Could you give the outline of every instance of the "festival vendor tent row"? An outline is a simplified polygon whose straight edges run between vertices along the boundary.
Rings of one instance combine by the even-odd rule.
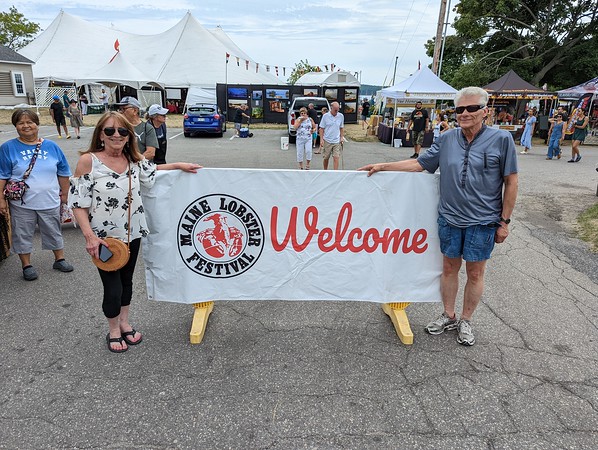
[[[428,67],[424,66],[405,80],[393,86],[385,88],[380,91],[380,94],[384,99],[385,104],[390,98],[400,102],[407,100],[411,103],[418,101],[429,101],[434,104],[436,100],[453,100],[457,91],[452,87],[435,75]],[[394,144],[395,135],[399,134],[402,140],[403,145],[407,144],[405,137],[405,130],[395,130],[391,135],[391,145]],[[427,134],[423,147],[430,146],[432,136]],[[379,128],[379,134],[385,130],[384,125],[380,123]],[[394,108],[394,113],[393,124],[395,120],[398,108]]]
[[[509,70],[508,72],[498,79],[483,87],[489,94],[489,103],[490,113],[487,124],[510,131],[515,132],[523,125],[516,125],[517,118],[521,116],[525,111],[525,107],[530,100],[550,100],[551,102],[557,98],[555,92],[548,92],[524,80],[513,70]],[[512,114],[514,119],[508,124],[495,124],[495,110],[498,108],[512,108]]]
[[[336,72],[313,72],[304,75],[296,81],[294,85],[281,86],[277,85],[249,85],[217,84],[217,91],[218,104],[221,110],[227,110],[229,119],[233,119],[231,113],[242,104],[250,106],[252,121],[271,123],[287,123],[287,114],[295,96],[320,97],[326,97],[329,102],[338,101],[340,105],[340,111],[345,115],[345,123],[357,123],[357,113],[360,83],[352,74],[344,71]]]
[[[151,35],[139,35],[97,25],[61,11],[48,28],[19,52],[34,62],[34,76],[38,85],[55,81],[67,83],[95,82],[134,85],[139,84],[166,87],[171,92],[177,90],[186,92],[191,86],[212,92],[214,102],[216,83],[250,83],[275,85],[283,83],[263,67],[247,69],[245,65],[234,62],[226,63],[226,54],[232,54],[243,59],[253,61],[220,28],[209,30],[203,27],[189,12],[175,25],[162,33]],[[116,52],[121,54],[110,63]]]
[[[583,108],[588,115],[590,129],[585,141],[586,144],[594,145],[598,144],[598,77],[597,77],[579,85],[558,91],[558,99],[576,101],[576,108]],[[570,120],[575,120],[576,116],[574,111]]]

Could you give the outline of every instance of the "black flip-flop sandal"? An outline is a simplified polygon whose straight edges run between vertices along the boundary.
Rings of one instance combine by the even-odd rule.
[[[121,332],[122,338],[129,345],[136,345],[142,342],[143,338],[143,336],[138,340],[137,341],[133,341],[128,338],[129,336],[133,336],[138,332],[134,329],[130,330],[132,331],[126,332]]]
[[[116,338],[110,338],[110,334],[108,333],[106,337],[107,345],[110,352],[117,353],[122,353],[128,350],[128,346],[127,348],[115,349],[113,349],[110,344],[113,343],[118,343],[122,345],[123,341],[127,342],[122,337]]]

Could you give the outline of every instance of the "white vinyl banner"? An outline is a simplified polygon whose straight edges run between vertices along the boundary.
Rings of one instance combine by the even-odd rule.
[[[442,263],[437,230],[438,174],[384,172],[368,177],[366,172],[239,169],[200,169],[197,174],[174,171],[158,171],[155,185],[142,196],[151,234],[142,242],[148,295],[153,300],[192,303],[214,300],[351,300],[377,302],[440,302],[440,279]]]

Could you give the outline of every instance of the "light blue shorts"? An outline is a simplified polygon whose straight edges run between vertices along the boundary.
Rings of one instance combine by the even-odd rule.
[[[462,258],[466,261],[471,262],[475,262],[484,261],[489,259],[495,244],[496,225],[476,225],[465,228],[459,228],[451,225],[440,215],[437,222],[441,249],[442,254],[449,258]]]

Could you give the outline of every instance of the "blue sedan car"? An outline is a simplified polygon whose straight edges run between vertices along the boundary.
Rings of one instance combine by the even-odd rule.
[[[216,104],[199,103],[188,107],[183,120],[184,136],[189,138],[192,134],[199,133],[210,133],[222,137],[224,132],[226,132],[226,121],[224,116]]]

